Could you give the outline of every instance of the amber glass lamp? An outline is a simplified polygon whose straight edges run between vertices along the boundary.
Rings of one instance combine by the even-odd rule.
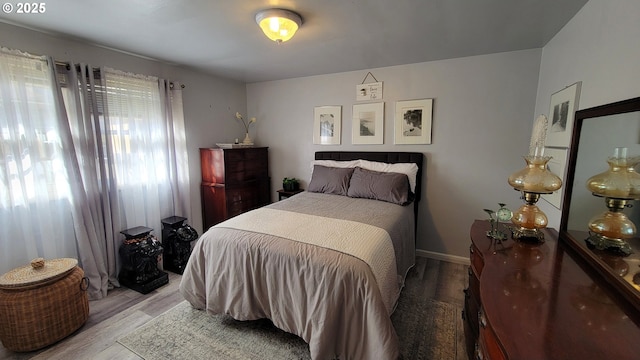
[[[511,186],[522,193],[525,204],[513,213],[512,222],[515,226],[513,230],[513,238],[517,240],[533,240],[539,242],[544,241],[544,235],[540,230],[546,227],[548,223],[547,217],[542,210],[537,207],[536,204],[542,194],[549,194],[561,188],[562,183],[561,179],[547,168],[547,164],[551,158],[550,156],[544,156],[543,148],[538,148],[533,155],[528,155],[523,157],[526,163],[526,167],[510,175],[508,181]]]
[[[624,255],[632,254],[631,248],[626,239],[633,238],[637,232],[634,223],[623,213],[624,207],[629,207],[632,200],[640,200],[640,175],[636,172],[635,167],[640,161],[640,157],[627,157],[627,148],[616,148],[613,156],[606,159],[609,166],[607,171],[596,175],[588,179],[586,186],[594,196],[604,197],[608,211],[596,216],[590,220],[588,225],[590,233],[587,244],[599,250],[605,250]]]

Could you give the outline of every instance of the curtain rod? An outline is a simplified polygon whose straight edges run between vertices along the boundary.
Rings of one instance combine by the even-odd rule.
[[[68,62],[66,62],[55,60],[55,65],[63,66],[68,70],[70,70],[70,63]],[[174,83],[173,81],[169,81],[170,90],[174,88]],[[186,85],[182,84],[180,84],[180,88],[182,89],[186,88]],[[99,68],[97,68],[93,67],[92,70],[93,71],[99,70]],[[76,67],[79,67],[79,64],[76,64]]]

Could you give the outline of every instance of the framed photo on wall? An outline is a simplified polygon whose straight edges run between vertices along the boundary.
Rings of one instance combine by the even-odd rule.
[[[328,145],[341,145],[341,106],[320,106],[314,108],[314,121],[313,144]]]
[[[431,131],[432,121],[433,99],[424,99],[420,100],[396,101],[395,124],[395,144],[431,144]]]
[[[578,109],[578,105],[581,87],[581,82],[577,82],[551,95],[549,115],[549,123],[547,128],[546,145],[554,147],[569,147],[571,142],[571,137],[573,129],[575,111]]]
[[[352,144],[383,144],[384,122],[384,102],[379,103],[357,104],[353,106],[352,137]]]
[[[541,197],[560,210],[562,205],[563,194],[565,187],[564,183],[568,152],[568,148],[555,148],[545,147],[544,152],[544,156],[551,156],[551,160],[547,164],[550,171],[561,179],[564,185],[558,190],[550,194],[545,194]]]

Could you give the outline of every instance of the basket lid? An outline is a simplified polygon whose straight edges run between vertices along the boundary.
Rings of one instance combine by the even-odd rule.
[[[14,289],[18,288],[31,287],[35,285],[41,285],[52,282],[67,275],[77,266],[77,260],[72,258],[63,258],[47,260],[40,258],[36,258],[28,265],[16,268],[0,276],[0,288],[9,289]]]

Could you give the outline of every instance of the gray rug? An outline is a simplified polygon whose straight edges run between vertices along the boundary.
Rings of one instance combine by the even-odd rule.
[[[267,320],[239,322],[225,315],[213,316],[193,308],[185,301],[117,341],[146,360],[157,359],[235,359],[239,360],[252,359],[310,359],[308,346],[301,338],[277,329]],[[405,288],[392,318],[393,323],[398,335],[403,359],[456,359],[456,309],[454,305],[424,298],[416,291]]]

